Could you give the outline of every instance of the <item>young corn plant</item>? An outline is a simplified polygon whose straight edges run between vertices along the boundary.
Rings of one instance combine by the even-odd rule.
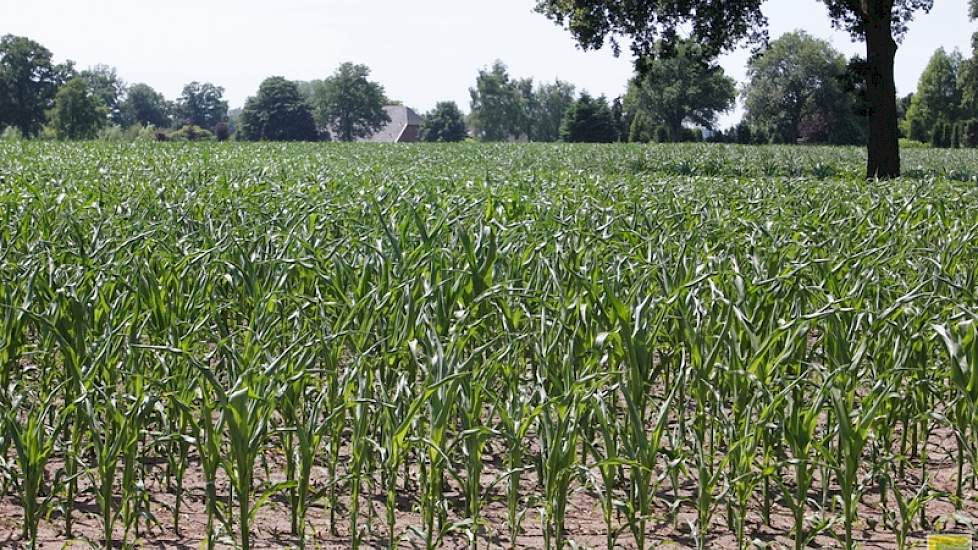
[[[2,419],[5,438],[10,442],[15,452],[15,462],[18,472],[16,484],[24,517],[21,535],[22,541],[32,549],[37,548],[39,522],[47,515],[56,488],[45,484],[48,478],[46,470],[48,463],[54,455],[63,430],[73,416],[74,404],[64,407],[57,402],[58,394],[53,392],[47,395],[30,395],[23,389],[13,385],[2,392],[3,398],[0,402],[4,409]]]
[[[855,546],[853,531],[861,489],[859,475],[864,451],[869,441],[879,408],[883,401],[880,396],[885,393],[886,388],[873,388],[870,394],[862,396],[857,407],[855,392],[851,390],[844,395],[838,387],[828,387],[829,397],[835,413],[834,419],[837,423],[839,445],[836,450],[838,455],[825,457],[833,464],[841,495],[845,528],[845,543],[847,550],[852,550]]]

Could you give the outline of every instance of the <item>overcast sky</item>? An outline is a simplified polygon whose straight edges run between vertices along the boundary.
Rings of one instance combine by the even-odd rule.
[[[28,35],[53,51],[57,60],[73,59],[80,69],[101,62],[115,67],[127,83],[146,82],[173,100],[188,81],[209,81],[224,87],[231,107],[241,106],[266,76],[278,75],[297,80],[324,78],[344,60],[367,64],[389,95],[423,112],[444,99],[454,100],[468,111],[468,91],[479,69],[499,58],[508,65],[512,76],[549,80],[560,77],[593,94],[621,95],[632,68],[626,52],[618,59],[609,51],[585,52],[578,50],[568,33],[532,11],[534,0],[424,0],[413,2],[399,0],[171,0],[162,3],[137,0],[0,0],[0,34]],[[970,36],[977,26],[967,19],[966,0],[936,0],[934,11],[915,20],[897,55],[897,86],[901,95],[911,91],[933,51],[940,46],[970,54]],[[817,0],[769,0],[765,5],[772,37],[800,28],[824,38],[847,55],[864,52],[863,44],[853,44],[847,34],[832,29],[823,4]],[[742,82],[749,51],[742,50],[724,56],[721,61],[728,74]],[[722,118],[726,126],[740,116],[735,111]]]

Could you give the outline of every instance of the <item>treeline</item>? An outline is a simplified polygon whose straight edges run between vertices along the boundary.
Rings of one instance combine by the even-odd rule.
[[[966,59],[957,51],[950,53],[941,48],[934,53],[920,79],[916,92],[900,99],[901,112],[901,131],[910,139],[928,143],[935,147],[978,147],[978,57],[974,52],[970,59]]]
[[[422,116],[421,138],[426,141],[459,141],[674,142],[707,140],[720,142],[866,144],[869,109],[865,89],[866,62],[859,57],[848,59],[825,41],[798,30],[774,40],[748,62],[748,81],[738,90],[737,85],[696,42],[682,40],[658,47],[636,63],[636,73],[619,98],[595,97],[565,81],[541,82],[512,76],[501,60],[479,71],[470,91],[470,113],[466,116],[455,102],[443,101]],[[111,67],[100,65],[78,72],[71,61],[55,65],[50,51],[28,38],[8,35],[0,39],[0,131],[4,137],[67,139],[113,139],[289,141],[356,140],[371,136],[390,121],[383,106],[397,102],[386,96],[383,86],[371,80],[369,67],[346,62],[323,80],[298,82],[275,76],[265,80],[241,109],[229,109],[222,87],[206,82],[190,82],[172,102],[145,83],[126,84]],[[899,100],[901,136],[940,147],[978,147],[978,60],[939,49],[922,75],[917,91]],[[718,128],[718,116],[734,107],[739,94],[746,111],[740,123],[724,131]]]

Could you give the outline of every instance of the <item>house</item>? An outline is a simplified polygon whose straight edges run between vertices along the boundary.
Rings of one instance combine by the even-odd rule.
[[[382,143],[401,143],[416,142],[420,140],[420,130],[422,119],[415,111],[408,107],[401,105],[388,105],[384,109],[391,121],[387,125],[363,141]]]

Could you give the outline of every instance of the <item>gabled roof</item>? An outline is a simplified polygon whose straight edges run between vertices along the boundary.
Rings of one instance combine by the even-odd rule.
[[[404,134],[406,129],[412,126],[419,127],[421,123],[421,117],[414,111],[408,107],[401,105],[387,105],[384,109],[391,121],[383,128],[371,136],[362,141],[389,143],[395,143],[399,142]]]

